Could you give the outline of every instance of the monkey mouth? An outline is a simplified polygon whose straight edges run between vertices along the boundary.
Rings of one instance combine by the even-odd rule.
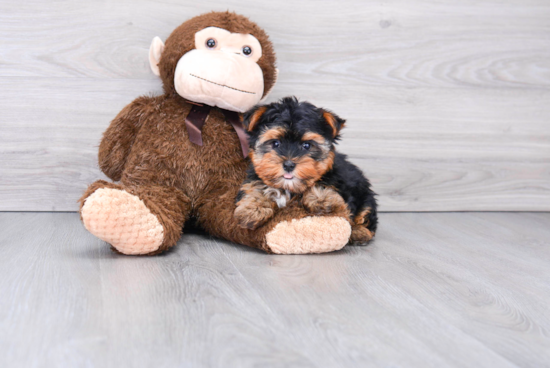
[[[194,77],[207,82],[213,84],[223,87],[227,88],[240,92],[250,94],[256,94],[255,92],[251,92],[242,90],[229,86],[214,82],[199,76],[189,73],[190,76]]]

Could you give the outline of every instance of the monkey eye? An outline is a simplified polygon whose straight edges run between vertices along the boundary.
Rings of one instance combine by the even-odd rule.
[[[280,142],[279,140],[276,140],[272,141],[272,147],[275,148],[279,147],[280,146]]]
[[[216,46],[216,40],[212,38],[211,38],[206,41],[206,46],[209,48],[215,48]]]
[[[306,150],[309,150],[311,148],[311,144],[307,142],[303,142],[305,143],[302,143],[302,148]]]
[[[250,56],[252,53],[252,49],[248,46],[243,46],[242,51],[242,53],[246,56]]]

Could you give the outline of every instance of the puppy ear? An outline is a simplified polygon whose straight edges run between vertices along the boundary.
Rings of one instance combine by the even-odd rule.
[[[254,108],[245,113],[243,123],[244,127],[245,125],[246,130],[250,132],[254,130],[262,116],[268,108],[265,106],[258,106]]]
[[[340,117],[333,113],[329,111],[322,109],[321,110],[323,118],[328,124],[331,128],[332,130],[333,136],[335,139],[338,135],[340,131],[344,126],[345,124],[345,120],[340,118]]]

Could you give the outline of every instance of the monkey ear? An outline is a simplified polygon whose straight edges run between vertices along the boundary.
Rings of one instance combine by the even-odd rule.
[[[321,111],[323,118],[328,124],[331,128],[332,130],[333,136],[335,139],[338,135],[340,131],[344,126],[345,124],[345,120],[340,118],[340,117],[333,113],[329,111],[322,109],[321,110]]]
[[[150,46],[149,53],[149,60],[151,69],[155,75],[160,76],[160,71],[158,65],[160,61],[161,55],[164,49],[164,44],[161,39],[157,35],[153,40]]]
[[[269,94],[270,94],[274,87],[276,83],[278,78],[279,71],[276,67],[275,72],[274,79],[272,84],[270,88],[265,94],[259,102],[262,103],[266,100]]]
[[[267,107],[265,106],[258,106],[254,108],[245,113],[243,121],[243,125],[244,125],[246,130],[249,132],[253,131],[257,126],[260,119],[267,109]]]

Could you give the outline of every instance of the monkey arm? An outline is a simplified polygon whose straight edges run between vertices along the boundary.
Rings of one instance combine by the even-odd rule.
[[[98,156],[99,166],[103,173],[113,180],[119,182],[129,153],[140,128],[148,106],[151,102],[152,98],[148,97],[139,97],[123,109],[113,120],[108,128],[104,133],[99,148],[99,154]]]

